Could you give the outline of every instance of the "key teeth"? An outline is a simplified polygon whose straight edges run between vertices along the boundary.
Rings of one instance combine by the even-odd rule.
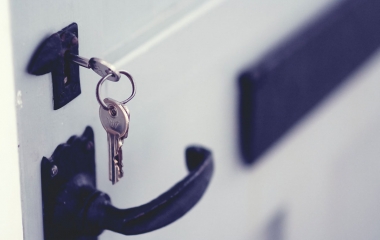
[[[114,161],[117,175],[117,179],[116,177],[117,181],[121,180],[119,179],[122,178],[124,173],[122,169],[123,165],[121,161],[120,163],[118,159],[119,155],[116,155]]]
[[[124,174],[123,169],[122,171],[122,167],[118,167],[119,173],[119,178],[122,178]]]
[[[120,174],[120,170],[119,166],[116,166],[117,174],[117,178],[116,176],[117,181],[119,181],[121,177]]]
[[[117,171],[118,179],[122,178],[123,177],[123,173],[124,173],[122,169],[123,165],[123,164],[118,162],[116,168],[117,166]]]
[[[119,144],[119,148],[117,156],[116,155],[118,162],[117,164],[118,168],[118,177],[119,179],[123,177],[123,172],[122,167],[123,169],[122,156],[123,158],[122,153],[122,148],[121,148],[123,144],[123,140],[120,139]]]

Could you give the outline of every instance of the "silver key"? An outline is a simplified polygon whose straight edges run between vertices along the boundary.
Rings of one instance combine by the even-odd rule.
[[[122,162],[122,150],[123,140],[127,137],[129,128],[129,112],[126,107],[119,102],[109,98],[105,98],[104,103],[110,108],[106,110],[100,105],[99,116],[102,124],[107,133],[107,137],[109,148],[109,177],[110,181],[114,184],[120,180],[123,175]]]
[[[90,68],[96,73],[102,77],[104,77],[109,74],[113,74],[110,76],[106,78],[109,80],[115,82],[119,81],[119,80],[121,76],[119,72],[117,71],[113,65],[103,60],[98,58],[94,58],[88,59],[72,53],[70,53],[66,56],[68,56],[70,60],[79,65],[86,68]]]

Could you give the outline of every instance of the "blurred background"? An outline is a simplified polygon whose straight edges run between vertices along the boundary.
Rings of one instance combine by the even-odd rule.
[[[184,217],[165,228],[143,235],[126,237],[106,230],[99,240],[134,239],[157,239],[209,240],[230,239],[243,240],[380,239],[380,185],[379,180],[380,160],[380,54],[376,49],[332,91],[323,98],[250,165],[244,164],[239,142],[239,97],[238,78],[242,72],[258,63],[270,52],[345,0],[202,0],[80,1],[68,0],[63,2],[14,0],[2,11],[8,14],[10,43],[13,68],[11,91],[5,98],[12,100],[10,110],[16,113],[17,123],[13,130],[17,132],[20,183],[16,182],[20,188],[23,228],[14,228],[26,239],[43,239],[40,176],[40,161],[43,156],[49,157],[57,145],[65,141],[72,135],[80,135],[87,125],[94,127],[95,137],[98,188],[110,195],[115,206],[125,208],[140,205],[153,199],[187,174],[184,159],[185,146],[196,143],[209,148],[214,154],[215,172],[209,188],[200,202]],[[131,73],[136,82],[137,94],[127,105],[131,113],[129,136],[123,144],[125,177],[113,187],[108,180],[107,145],[106,135],[98,118],[98,106],[94,92],[99,77],[91,71],[80,68],[82,94],[63,108],[53,112],[51,75],[33,76],[24,71],[35,49],[42,40],[74,21],[79,25],[79,55],[86,57],[100,57]],[[130,91],[128,82],[122,79],[119,83],[107,83],[104,95],[123,100]]]

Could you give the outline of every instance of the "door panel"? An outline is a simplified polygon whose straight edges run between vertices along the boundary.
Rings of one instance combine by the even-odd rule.
[[[184,163],[184,148],[196,142],[212,149],[215,159],[215,175],[205,196],[195,208],[180,220],[167,227],[154,232],[128,238],[145,239],[340,239],[350,233],[355,237],[364,231],[368,239],[376,239],[378,232],[368,221],[378,222],[377,213],[369,218],[370,206],[375,207],[378,197],[375,171],[378,167],[375,160],[379,154],[375,147],[379,140],[376,136],[379,113],[377,76],[380,62],[378,55],[352,77],[342,89],[328,99],[279,143],[252,168],[246,169],[241,164],[238,148],[237,93],[236,79],[240,70],[257,60],[271,48],[334,2],[325,0],[311,2],[306,0],[282,1],[198,1],[144,1],[135,5],[129,1],[124,4],[120,1],[108,6],[106,1],[69,1],[65,4],[59,3],[11,1],[11,11],[16,99],[24,235],[24,239],[42,239],[42,229],[40,173],[40,161],[43,156],[50,156],[56,146],[74,134],[80,134],[87,125],[94,127],[95,137],[98,188],[110,195],[114,205],[123,208],[139,205],[157,196],[186,174]],[[86,57],[100,57],[131,73],[136,81],[138,95],[128,104],[131,114],[129,137],[124,141],[125,177],[113,187],[108,180],[106,135],[98,118],[98,104],[95,98],[95,87],[99,77],[94,73],[85,69],[80,69],[82,94],[57,112],[52,109],[52,87],[50,75],[36,77],[26,73],[26,67],[34,50],[42,39],[75,21],[79,24],[79,53]],[[123,100],[129,93],[128,81],[123,78],[117,83],[107,83],[104,95]],[[371,192],[365,202],[367,207],[360,205],[361,199],[354,194],[364,188]],[[99,239],[125,239],[120,235],[106,231]],[[361,216],[360,228],[354,228],[358,220],[350,217],[357,213]],[[355,154],[346,150],[358,148]],[[347,180],[353,188],[346,187]],[[370,145],[364,144],[372,138]]]

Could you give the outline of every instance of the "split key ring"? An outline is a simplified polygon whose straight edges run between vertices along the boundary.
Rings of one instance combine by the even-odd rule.
[[[106,110],[108,110],[108,106],[105,104],[100,95],[100,89],[102,85],[107,79],[108,77],[112,76],[113,73],[109,73],[101,78],[98,83],[96,89],[96,96],[97,100],[102,107]],[[129,79],[132,86],[132,94],[125,100],[120,102],[121,104],[125,104],[131,100],[135,95],[136,91],[134,82],[132,77],[128,72],[121,70],[119,73],[126,76]]]

